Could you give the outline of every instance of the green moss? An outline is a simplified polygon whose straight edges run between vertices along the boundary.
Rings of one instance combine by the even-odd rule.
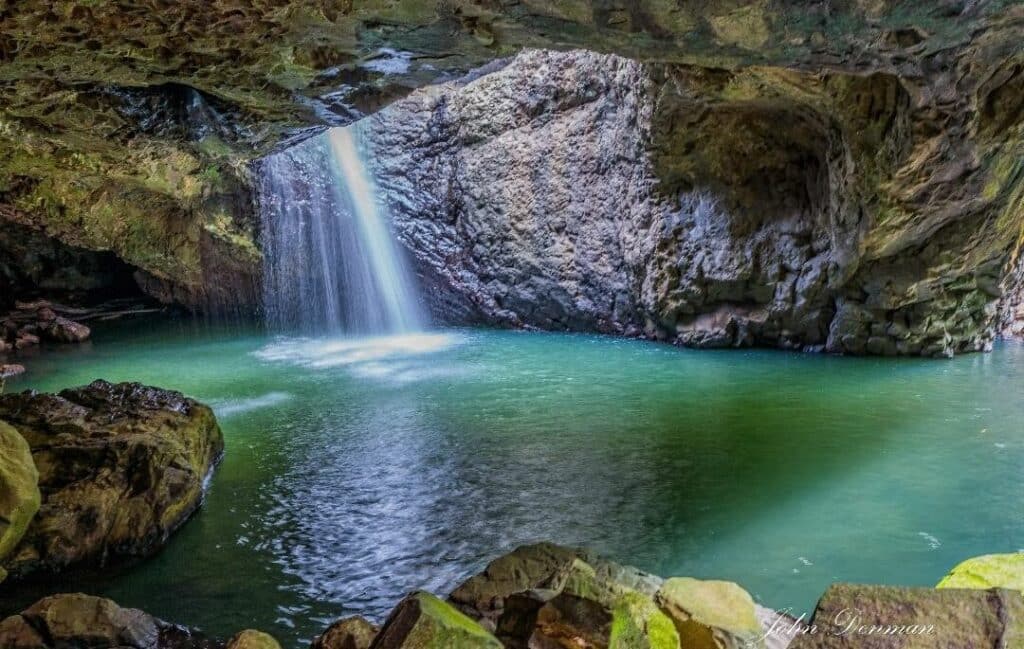
[[[633,592],[621,596],[613,609],[613,617],[609,641],[609,649],[678,649],[680,645],[679,635],[671,619],[661,612],[650,598],[639,593]]]
[[[25,533],[31,521],[40,507],[41,496],[38,484],[39,475],[30,452],[29,445],[19,432],[0,420],[0,560],[7,556],[17,545]],[[0,568],[0,582],[7,574]]]

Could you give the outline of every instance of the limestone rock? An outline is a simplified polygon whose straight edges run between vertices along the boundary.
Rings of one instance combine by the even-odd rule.
[[[835,584],[826,591],[818,604],[811,622],[816,632],[799,634],[789,649],[858,649],[866,647],[913,649],[930,649],[938,646],[947,649],[980,649],[1024,646],[1024,599],[1019,592],[999,589],[980,590],[913,588]]]
[[[379,632],[379,628],[360,616],[354,616],[339,620],[331,625],[320,635],[315,638],[311,645],[310,649],[369,649],[374,639]]]
[[[482,627],[450,605],[428,593],[417,592],[409,595],[393,610],[372,645],[373,649],[502,649],[502,644]]]
[[[279,643],[270,635],[260,631],[249,629],[238,633],[230,639],[224,649],[281,649]]]
[[[55,395],[30,392],[0,396],[0,418],[16,427],[31,448],[43,496],[41,507],[18,546],[1,562],[15,579],[40,571],[50,573],[85,564],[99,564],[119,557],[146,556],[161,547],[171,533],[201,504],[204,480],[222,454],[224,441],[211,409],[177,393],[131,383],[113,384],[97,381],[85,387],[65,390]]]
[[[979,589],[1002,588],[1024,592],[1024,553],[1018,553],[985,555],[969,559],[957,565],[938,583],[937,588],[966,588]]]
[[[1009,331],[1024,283],[1009,281],[1019,260],[1020,217],[1013,203],[1024,185],[1014,173],[1024,142],[1010,126],[995,127],[1000,136],[980,136],[969,124],[990,120],[959,90],[942,90],[950,79],[911,80],[894,73],[811,72],[769,67],[709,69],[691,65],[650,64],[589,52],[523,52],[497,70],[412,93],[359,125],[375,154],[371,164],[393,215],[398,238],[409,248],[441,318],[565,330],[590,330],[647,337],[700,347],[765,345],[853,354],[946,356],[989,348],[998,330]],[[1007,93],[1012,72],[1000,73],[990,81],[972,71],[972,57],[957,61],[959,85],[969,78],[977,96]],[[1002,227],[989,227],[986,215],[1007,214]],[[965,152],[941,161],[930,153],[937,150]],[[993,72],[1006,65],[997,58],[987,63]],[[999,137],[1016,153],[1007,158]]]
[[[84,251],[110,251],[138,272],[139,285],[156,297],[200,307],[217,300],[252,301],[260,261],[244,164],[302,128],[350,122],[438,79],[450,79],[526,47],[583,48],[657,62],[641,72],[619,59],[602,81],[586,63],[519,67],[522,80],[484,121],[472,121],[457,139],[441,105],[476,119],[487,102],[443,97],[432,107],[416,99],[417,116],[395,137],[417,147],[403,163],[411,183],[426,190],[402,236],[437,237],[434,249],[419,245],[425,278],[474,314],[507,323],[630,332],[703,346],[760,344],[861,353],[940,355],[987,348],[998,316],[1007,332],[1021,332],[1019,284],[1002,281],[1019,258],[1021,166],[1019,45],[1023,30],[1020,3],[960,1],[911,3],[885,0],[846,2],[640,2],[426,0],[368,3],[316,0],[247,5],[213,0],[132,11],[110,3],[42,5],[0,16],[7,111],[0,158],[2,232],[13,222]],[[871,316],[829,333],[840,300],[854,301]],[[497,252],[518,258],[520,267],[495,276],[486,260]],[[0,272],[0,300],[15,279]],[[654,173],[630,166],[647,156]]]
[[[763,647],[763,630],[756,616],[754,602],[748,593],[734,583],[721,581],[703,581],[690,578],[674,578],[666,580],[654,598],[659,606],[673,621],[684,646],[700,649],[737,649]]]
[[[17,546],[39,508],[41,499],[38,483],[39,475],[31,455],[28,443],[24,439],[14,428],[0,421],[0,562]],[[7,574],[0,567],[0,582]]]

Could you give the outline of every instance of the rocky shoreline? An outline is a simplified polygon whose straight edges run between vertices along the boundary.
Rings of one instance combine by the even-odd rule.
[[[738,583],[682,577],[664,578],[607,560],[588,550],[537,542],[497,558],[445,597],[418,590],[403,598],[380,625],[358,616],[335,621],[313,640],[310,649],[800,649],[916,647],[983,648],[1018,647],[1024,639],[1024,553],[978,557],[958,566],[934,588],[835,584],[823,594],[813,615],[795,617],[760,606]],[[210,408],[176,392],[130,383],[99,382],[54,394],[27,392],[0,396],[0,580],[5,589],[58,573],[72,579],[76,571],[149,556],[161,548],[202,502],[206,479],[224,452],[222,435]],[[154,649],[280,649],[274,637],[254,629],[241,630],[230,639],[215,638],[89,594],[57,592],[0,621],[0,649],[63,649],[68,647]]]
[[[932,647],[967,649],[1018,647],[1024,636],[1024,599],[1019,588],[1024,567],[1023,554],[982,557],[958,566],[936,589],[835,584],[825,592],[811,618],[794,618],[756,605],[750,596],[735,583],[684,578],[665,579],[602,559],[584,550],[542,543],[521,547],[497,559],[443,599],[425,591],[415,591],[400,601],[380,627],[359,616],[338,619],[313,640],[309,649],[786,649],[814,649]],[[274,637],[253,629],[242,630],[228,640],[212,639],[195,630],[165,622],[139,610],[123,608],[107,599],[75,593],[49,596],[0,622],[0,649],[55,649],[66,647],[153,649],[281,649]]]

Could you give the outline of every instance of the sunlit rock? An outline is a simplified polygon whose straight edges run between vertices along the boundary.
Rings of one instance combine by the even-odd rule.
[[[969,559],[957,565],[938,583],[937,588],[971,588],[978,589],[1005,588],[1024,592],[1024,553],[1016,553],[985,555]]]
[[[721,581],[705,581],[689,578],[673,578],[666,581],[655,596],[655,600],[659,606],[672,620],[684,646],[703,649],[739,649],[763,646],[763,631],[755,613],[755,605],[749,594],[734,583]]]

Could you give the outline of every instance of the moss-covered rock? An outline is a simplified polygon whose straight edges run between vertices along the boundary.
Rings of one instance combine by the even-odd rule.
[[[409,595],[393,610],[373,644],[374,649],[502,649],[502,645],[495,637],[474,621],[444,601],[428,593],[418,592]]]
[[[655,597],[658,606],[672,621],[684,646],[696,649],[731,649],[754,648],[763,646],[763,631],[756,617],[754,602],[747,592],[732,582],[718,581],[704,581],[691,578],[673,578],[665,581]]]
[[[238,633],[229,640],[224,649],[281,649],[280,645],[273,637],[266,633],[257,630],[247,629]]]
[[[957,565],[938,583],[937,588],[958,588],[979,589],[1002,588],[1024,592],[1024,553],[1016,553],[985,555],[969,559]]]
[[[495,634],[508,648],[521,649],[536,647],[601,647],[667,649],[686,647],[715,649],[763,646],[764,633],[751,597],[735,584],[681,579],[666,580],[600,558],[587,551],[546,544],[524,546],[491,562],[482,573],[469,579],[452,593],[451,600],[474,619],[495,630]],[[772,617],[764,616],[767,623],[772,623]]]
[[[28,392],[0,396],[0,419],[15,425],[30,447],[44,497],[40,508],[18,545],[1,562],[13,578],[23,578],[40,571],[54,573],[78,566],[100,564],[120,557],[145,556],[157,550],[201,503],[205,479],[223,453],[223,438],[211,409],[178,393],[130,383],[114,384],[98,380],[86,387],[65,390],[56,395]]]
[[[18,544],[40,506],[41,497],[38,485],[38,472],[32,458],[28,442],[13,428],[0,420],[0,562],[4,559]],[[0,566],[0,582],[7,576],[5,570]]]
[[[844,584],[834,584],[827,590],[818,603],[810,624],[813,631],[798,634],[789,649],[856,649],[866,647],[898,647],[902,649],[931,649],[938,647],[953,649],[995,649],[1024,646],[1024,599],[1019,592],[1000,589],[980,590],[913,588]]]

